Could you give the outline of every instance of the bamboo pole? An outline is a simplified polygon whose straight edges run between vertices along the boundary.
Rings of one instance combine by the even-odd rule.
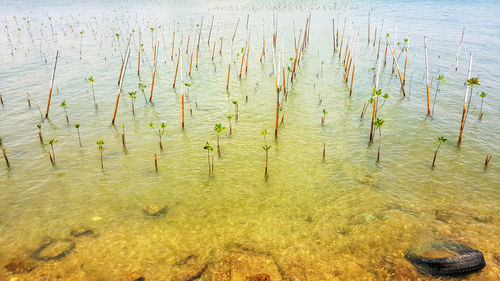
[[[179,65],[180,55],[180,49],[179,47],[178,53],[178,57],[176,65],[175,76],[174,74],[173,88],[175,88],[177,75]]]
[[[335,54],[336,50],[336,46],[335,42],[336,44],[335,37],[335,22],[333,17],[332,19],[332,25],[333,41],[333,51]]]
[[[216,43],[214,40],[213,46],[212,57],[212,62],[214,59],[215,47]]]
[[[212,16],[212,19],[209,33],[208,42],[207,40],[208,46],[210,46],[210,41],[212,30],[214,20],[214,16]]]
[[[405,63],[404,67],[403,82],[403,90],[405,85],[406,79],[406,73],[407,65],[408,55],[410,39],[410,36],[408,36],[407,47],[406,45],[405,56]]]
[[[370,138],[369,142],[372,143],[373,143],[374,131],[374,124],[376,113],[376,105],[378,96],[375,95],[373,104],[373,108],[371,124],[370,133]],[[375,90],[378,90],[379,81],[380,73],[380,68],[381,60],[380,58],[376,60],[378,60],[377,73],[375,85]]]
[[[428,53],[427,42],[427,38],[428,37],[424,36],[425,54],[426,72],[426,81],[427,99],[427,116],[431,115],[430,114],[430,102],[429,85],[429,80],[428,61]]]
[[[201,23],[198,35],[198,39],[196,51],[196,63],[195,67],[198,68],[198,61],[199,51],[199,47],[201,36],[203,21],[203,16],[201,22]]]
[[[355,69],[355,64],[353,64],[353,68],[351,78],[350,90],[350,94],[348,95],[352,96],[352,92],[353,84]]]
[[[265,52],[265,36],[263,33],[263,37],[262,35],[263,39],[262,51],[261,53],[260,60],[258,61],[262,62],[262,59]]]
[[[246,59],[245,70],[245,74],[247,74],[248,67],[249,55],[250,38],[250,33],[248,33],[248,37],[247,50]]]
[[[403,82],[399,67],[398,63],[396,59],[394,50],[391,46],[388,38],[386,38],[387,40],[387,42],[391,48],[392,56],[393,54],[393,59],[395,63],[397,71],[398,71],[398,75],[400,82],[402,92],[403,96],[407,96],[405,94],[404,85],[403,87]]]
[[[463,131],[465,124],[465,122],[467,107],[469,95],[469,85],[466,85],[465,97],[464,102],[463,111],[462,115],[461,122],[459,137],[457,145],[461,145]],[[469,80],[471,78],[472,58],[472,52],[470,52],[470,56],[468,72],[468,76],[467,80]]]
[[[124,66],[124,59],[122,59],[122,64],[119,77],[117,85],[118,84],[119,84],[122,78]],[[126,55],[128,51],[130,46],[131,38],[132,34],[130,34],[126,50],[125,51],[125,55]]]
[[[226,90],[230,89],[229,88],[229,82],[230,74],[231,66],[231,62],[229,62],[227,75],[227,79]]]
[[[137,73],[140,77],[140,63],[141,55],[141,51],[139,48],[138,55],[138,62]]]
[[[158,172],[158,164],[157,155],[155,152],[154,156],[155,164],[155,171]]]
[[[181,85],[181,95],[182,99],[181,103],[182,119],[182,129],[184,129],[184,110],[185,112],[184,105],[184,87],[183,70],[183,64],[182,55],[179,51],[180,59],[180,67]]]
[[[189,76],[191,76],[192,63],[193,57],[193,52],[191,52],[190,61],[189,72]]]
[[[130,55],[130,49],[126,54],[124,61],[125,62],[125,66],[123,72],[122,78],[119,84],[117,98],[115,106],[114,114],[113,115],[112,124],[114,125],[118,107],[120,95],[121,95],[121,91],[125,74],[128,62]]]
[[[456,57],[456,64],[455,71],[458,71],[459,55],[462,45],[464,37],[465,27],[464,25],[463,30],[461,38],[457,52]]]
[[[152,102],[152,99],[154,87],[155,78],[156,74],[157,62],[157,56],[159,45],[160,44],[156,44],[154,50],[154,58],[153,62],[154,66],[152,80],[151,88],[150,92],[150,96],[149,101]]]
[[[171,60],[173,61],[174,43],[175,45],[175,30],[173,33],[172,45],[171,56]]]
[[[50,106],[52,92],[53,90],[53,86],[55,77],[55,73],[56,69],[59,51],[57,50],[56,49],[56,53],[54,65],[51,80],[51,84],[49,94],[48,101],[45,118],[48,118]]]
[[[370,44],[370,11],[368,14],[368,44]]]

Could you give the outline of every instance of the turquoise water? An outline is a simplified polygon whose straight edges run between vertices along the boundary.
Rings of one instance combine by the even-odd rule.
[[[266,273],[274,280],[329,280],[432,279],[418,273],[404,257],[407,250],[427,242],[446,240],[459,241],[483,252],[488,267],[463,279],[496,280],[500,273],[498,243],[499,169],[495,159],[499,153],[498,65],[499,23],[495,17],[499,9],[495,2],[356,2],[199,2],[78,2],[4,2],[0,14],[4,28],[0,33],[0,77],[4,106],[0,108],[0,134],[12,167],[0,163],[0,181],[4,197],[0,202],[0,278],[7,280],[131,280],[136,275],[151,280],[186,280],[200,272],[202,280],[243,280],[251,274]],[[371,110],[360,120],[361,111],[370,96],[378,46],[367,45],[368,10],[371,14],[371,38],[384,19],[384,34],[389,32],[391,41],[410,37],[407,79],[407,98],[401,99],[398,77],[390,73],[390,62],[381,70],[380,88],[391,95],[377,115],[385,120],[382,130],[381,162],[376,165],[378,132],[373,146],[368,146]],[[279,114],[285,116],[276,141],[273,136],[276,104],[272,59],[273,12],[278,14],[278,47],[283,49],[287,66],[294,55],[294,33],[304,29],[307,14],[312,14],[310,42],[303,53],[296,77]],[[332,16],[342,37],[343,23],[346,17],[345,38],[360,33],[355,50],[356,70],[352,98],[343,80],[344,68],[332,48]],[[58,261],[34,261],[30,254],[46,241],[68,237],[75,241],[75,250]],[[432,117],[427,118],[423,35],[428,37],[430,76],[445,75]],[[176,30],[175,50],[182,40],[184,82],[191,84],[186,102],[185,129],[181,127],[181,81],[178,73],[176,90],[172,89],[176,58],[171,59],[172,32]],[[472,75],[479,77],[481,85],[475,88],[461,147],[457,143],[470,51],[473,55]],[[222,157],[214,156],[215,174],[209,177],[204,143],[216,144],[215,123],[229,127],[226,114],[235,114],[233,100],[239,103],[238,121],[232,120],[233,131],[220,134]],[[111,126],[121,60],[131,28],[135,30],[115,126]],[[56,48],[60,51],[49,119],[41,125],[45,145],[40,145],[36,124],[41,123],[35,100],[45,112]],[[159,61],[152,104],[146,103],[137,85],[145,82],[149,95],[152,75],[152,38],[159,41]],[[241,56],[235,56],[245,44],[246,14],[249,14],[250,48],[248,71],[238,78]],[[197,25],[203,17],[198,69],[193,66],[191,78],[187,73]],[[4,267],[16,257],[36,267],[28,273],[13,273]],[[148,122],[168,123],[161,152],[156,134],[147,126]],[[166,215],[153,218],[143,216],[143,208],[149,205],[168,206]],[[265,155],[261,130],[268,129],[269,177],[264,177]],[[436,138],[442,136],[449,140],[440,147],[434,171],[431,167]],[[53,136],[59,141],[54,146],[57,166],[52,168],[47,152],[51,149],[47,142]],[[453,68],[463,26],[466,30],[457,73]],[[70,236],[70,230],[84,226],[96,234],[77,238]],[[140,32],[144,50],[140,77],[136,74]],[[100,167],[100,155],[95,141],[104,139],[104,173]],[[94,88],[99,110],[94,110],[91,87],[86,78],[94,76]],[[483,102],[483,122],[478,122],[481,91],[489,93]],[[132,116],[130,91],[139,91]],[[227,66],[233,61],[229,88],[226,92]],[[123,151],[120,125],[124,124],[127,150]],[[486,172],[483,168],[486,153],[494,155]],[[260,64],[263,33],[266,39],[266,55]],[[210,48],[207,43],[212,15],[214,19]],[[80,148],[74,123],[79,123],[82,143]],[[59,103],[66,100],[69,124]],[[239,22],[230,59],[231,40],[239,17]],[[224,37],[222,55],[218,54],[221,33]],[[323,109],[328,111],[324,125],[320,125]],[[31,110],[26,99],[26,91],[32,96]],[[158,173],[154,166],[154,153],[158,154]],[[211,60],[214,39],[216,43],[215,60]],[[184,52],[190,35],[189,53]],[[321,159],[324,143],[327,157]],[[435,78],[430,93],[436,92]],[[403,65],[404,53],[398,63]]]

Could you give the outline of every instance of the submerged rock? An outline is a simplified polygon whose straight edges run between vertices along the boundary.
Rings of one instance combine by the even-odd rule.
[[[76,237],[86,236],[94,234],[94,231],[91,229],[84,227],[80,227],[71,230],[70,233],[71,236]]]
[[[40,246],[38,249],[33,252],[33,258],[36,260],[43,261],[58,260],[64,257],[73,251],[75,247],[75,242],[69,239],[61,239],[57,240],[53,240]]]
[[[167,206],[149,205],[145,207],[144,206],[143,211],[144,215],[152,217],[160,216],[166,214],[168,210],[168,208]]]
[[[247,276],[246,281],[271,281],[271,279],[269,275],[267,274],[255,274],[253,275]]]
[[[8,271],[15,274],[28,273],[35,269],[36,267],[35,263],[27,259],[16,257],[11,260],[8,264],[4,266],[6,269]]]
[[[365,184],[369,184],[370,185],[376,183],[378,180],[374,177],[370,175],[366,175],[368,176],[365,176],[359,179],[360,182]]]

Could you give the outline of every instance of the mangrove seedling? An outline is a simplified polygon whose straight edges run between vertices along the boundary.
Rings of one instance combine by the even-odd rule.
[[[265,144],[264,146],[263,144],[263,149],[265,150],[266,156],[265,174],[265,177],[269,176],[268,175],[268,152],[271,147],[272,146],[269,146]]]
[[[379,118],[378,117],[374,123],[374,125],[379,131],[379,144],[377,158],[376,164],[380,162],[380,158],[381,142],[382,137],[381,136],[381,127],[385,121]]]
[[[159,138],[160,151],[161,149],[163,152],[162,137],[164,135],[166,128],[166,123],[161,123],[157,132],[155,128],[154,127],[153,121],[152,123],[151,121],[148,125],[155,133]]]
[[[238,101],[236,100],[232,100],[232,102],[235,106],[235,120],[238,121]]]
[[[220,134],[227,128],[223,127],[220,123],[215,125],[214,130],[216,132],[217,136],[217,147],[218,155],[220,158],[221,154],[219,138],[220,140]]]
[[[474,77],[467,80],[467,85],[470,86],[470,93],[468,101],[466,114],[465,117],[465,121],[467,121],[468,115],[468,113],[472,97],[473,90],[473,86],[476,85],[480,85],[478,77]]]
[[[94,81],[95,81],[93,77],[94,76],[92,76],[88,78],[88,80],[91,85],[92,93],[95,109],[96,110],[98,110],[98,105],[95,99],[95,94],[93,84],[94,86]]]
[[[203,147],[206,151],[207,149],[207,155],[209,171],[209,176],[211,173],[212,169],[210,161],[210,152],[214,150],[210,144],[208,143],[210,142],[206,142],[205,146]],[[212,165],[213,167],[213,164]]]
[[[56,164],[56,159],[54,149],[54,144],[58,141],[54,138],[56,137],[54,137],[49,140],[50,147],[51,145],[52,155],[51,155],[49,151],[49,155],[52,165],[55,166]]]
[[[445,77],[442,75],[437,75],[439,76],[435,79],[437,80],[437,85],[435,95],[433,101],[432,110],[432,114],[430,115],[434,115],[434,109],[435,103],[437,96],[437,95],[440,90],[440,84],[445,82]]]
[[[482,120],[483,112],[482,110],[484,98],[487,96],[487,93],[483,92],[482,91],[480,95],[481,99],[480,112],[479,116],[478,121],[481,121]]]
[[[6,153],[5,147],[3,145],[3,139],[4,138],[0,137],[0,148],[2,151],[7,167],[10,168],[10,164]]]
[[[78,138],[80,147],[82,147],[81,138],[79,128],[80,128],[80,124],[76,123],[75,125],[74,123],[74,126],[77,130]]]
[[[230,136],[232,133],[232,126],[231,121],[233,117],[233,116],[232,114],[228,114],[226,117],[228,118],[230,131],[229,132]]]
[[[104,173],[103,160],[104,143],[103,139],[96,141],[97,146],[98,144],[98,149],[100,153],[101,168]]]
[[[321,124],[323,127],[324,125],[324,123],[326,119],[326,115],[329,113],[325,110],[327,109],[323,109],[322,113],[323,111],[323,114]]]
[[[435,163],[438,151],[439,151],[441,144],[447,141],[447,139],[443,137],[438,137],[436,142],[434,142],[438,144],[436,151],[435,149],[435,151],[432,164],[432,168],[436,167],[435,166]]]
[[[126,147],[125,136],[125,132],[124,128],[125,126],[123,123],[121,126],[122,130],[121,135],[123,148],[126,153]]]
[[[62,107],[65,113],[67,123],[69,126],[69,119],[67,111],[67,105],[65,101],[63,101],[60,105],[60,107]]]
[[[133,115],[135,118],[135,108],[134,103],[135,105],[136,96],[137,92],[135,91],[128,93],[130,98],[131,98],[131,103]]]
[[[42,130],[41,132],[42,125],[40,124],[38,124],[36,125],[38,129],[38,133],[41,145],[42,143],[43,145],[43,141]]]
[[[145,90],[147,86],[145,84],[141,83],[140,84],[139,82],[138,87],[142,92],[146,102],[147,104],[147,99],[145,95]]]
[[[263,129],[260,133],[262,135],[263,135],[265,143],[266,146],[267,144],[266,137],[267,133],[267,129]]]

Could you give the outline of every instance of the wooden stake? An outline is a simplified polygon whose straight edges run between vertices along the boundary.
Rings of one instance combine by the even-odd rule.
[[[430,102],[429,85],[429,80],[428,61],[428,53],[427,42],[427,38],[428,37],[424,36],[425,54],[426,72],[426,81],[427,99],[427,116],[431,115],[430,114]]]
[[[464,26],[461,38],[457,52],[456,57],[456,64],[455,71],[457,71],[458,70],[459,56],[460,51],[462,46],[464,35],[465,30],[465,26]]]
[[[459,137],[457,145],[461,145],[463,131],[465,124],[466,114],[467,106],[469,95],[469,85],[466,85],[465,97],[464,102],[463,111],[462,115],[461,122]],[[469,80],[471,77],[472,57],[472,52],[470,52],[470,59],[469,63],[468,76],[467,80]]]
[[[355,64],[353,64],[353,68],[351,78],[350,91],[350,95],[348,96],[352,96],[352,91],[354,76],[355,68]]]
[[[155,171],[158,172],[158,164],[157,155],[155,152],[154,156],[155,164]]]
[[[174,44],[175,42],[175,30],[173,33],[172,45],[171,56],[171,60],[173,61]]]
[[[180,55],[180,49],[179,47],[178,53],[178,57],[176,65],[175,76],[174,74],[173,88],[175,88],[177,75],[179,65]]]
[[[153,60],[154,66],[152,80],[151,88],[150,92],[150,96],[149,101],[152,102],[152,99],[154,87],[155,78],[156,74],[157,62],[157,53],[159,48],[158,44],[156,44],[154,50],[154,62]]]
[[[118,105],[122,87],[125,74],[128,62],[128,60],[130,56],[130,49],[125,55],[125,61],[124,59],[125,65],[123,72],[122,78],[119,84],[116,103],[115,106],[115,108],[113,116],[112,123],[114,125],[117,112]]]
[[[486,157],[484,166],[484,170],[486,170],[489,162],[491,159],[491,155],[487,154]]]
[[[228,66],[227,79],[226,90],[230,89],[229,88],[229,84],[230,72],[231,68],[231,64],[230,62]]]
[[[53,71],[51,79],[51,84],[49,94],[48,101],[45,118],[48,118],[50,106],[52,92],[53,90],[53,85],[55,77],[55,74],[58,57],[58,50],[56,50],[56,55],[54,64]],[[2,103],[3,105],[3,102]]]

